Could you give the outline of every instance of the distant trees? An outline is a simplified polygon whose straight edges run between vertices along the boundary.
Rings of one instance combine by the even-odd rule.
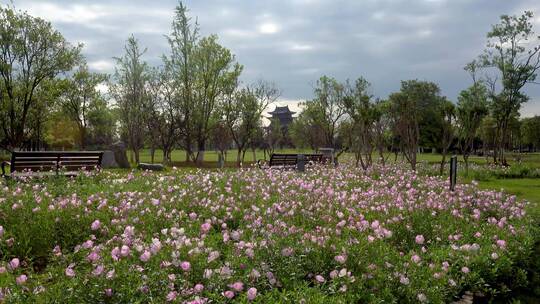
[[[35,111],[39,106],[40,100],[35,97],[42,85],[49,80],[53,80],[57,75],[70,70],[80,59],[80,46],[73,46],[66,41],[62,34],[52,28],[50,23],[42,19],[33,17],[24,12],[16,11],[10,8],[0,7],[0,112],[0,124],[2,135],[2,147],[8,150],[12,150],[21,147],[24,141],[28,139],[31,128],[28,128],[29,121],[33,113],[40,114]]]

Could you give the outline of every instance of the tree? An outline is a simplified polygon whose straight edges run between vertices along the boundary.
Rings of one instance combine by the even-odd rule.
[[[522,103],[526,102],[528,98],[522,91],[525,85],[534,81],[540,68],[540,36],[536,37],[533,28],[533,13],[527,10],[520,16],[501,15],[499,24],[494,24],[491,30],[487,35],[488,41],[486,53],[480,57],[484,67],[496,69],[500,74],[500,84],[502,88],[499,92],[496,91],[498,77],[487,77],[487,81],[490,85],[490,97],[492,101],[491,112],[496,124],[495,161],[503,164],[507,164],[504,154],[504,150],[507,143],[509,124],[513,115],[518,115]]]
[[[278,118],[273,118],[270,123],[270,124],[264,131],[264,142],[263,146],[266,160],[266,154],[270,155],[274,153],[275,149],[281,144],[285,136],[283,127],[282,127],[280,122]]]
[[[70,70],[80,58],[80,46],[71,46],[60,33],[53,28],[50,23],[38,18],[33,17],[24,12],[17,11],[13,9],[0,7],[0,75],[1,79],[0,90],[0,125],[3,138],[2,147],[8,150],[18,149],[28,137],[29,130],[28,125],[30,114],[38,105],[39,101],[36,97],[36,91],[45,81],[54,79],[59,74]]]
[[[479,128],[484,118],[488,113],[487,88],[481,83],[476,83],[467,89],[460,92],[458,99],[456,112],[457,120],[457,130],[459,141],[459,147],[465,163],[465,168],[466,174],[468,174],[469,162],[469,156],[473,149],[473,144]]]
[[[97,86],[107,80],[107,76],[103,74],[90,72],[86,63],[82,63],[79,68],[69,79],[63,95],[62,102],[63,108],[68,117],[74,121],[77,124],[79,132],[79,145],[82,150],[86,149],[87,143],[89,120],[89,113],[94,103],[98,102],[102,98],[101,93],[97,90]]]
[[[322,124],[321,125],[322,118],[319,117],[321,113],[317,107],[313,106],[309,103],[304,103],[300,105],[304,107],[302,112],[294,119],[289,128],[289,133],[294,144],[298,148],[304,148],[308,147],[315,151],[318,147],[322,147],[326,145],[326,136]]]
[[[242,66],[236,62],[233,54],[226,48],[218,44],[216,35],[211,35],[200,40],[195,50],[195,68],[194,105],[191,122],[193,127],[197,149],[196,162],[203,162],[205,147],[210,133],[220,119],[218,108],[220,105],[219,101],[226,96],[230,96],[237,86],[238,82],[238,78],[242,70]]]
[[[440,174],[443,174],[446,162],[446,157],[455,137],[455,126],[454,126],[456,114],[455,113],[456,109],[453,103],[445,98],[442,99],[439,105],[439,110],[438,117],[441,122],[440,134],[438,142],[438,147],[442,154],[442,158],[440,164]]]
[[[323,76],[318,80],[314,90],[315,98],[305,103],[304,115],[314,128],[322,131],[323,138],[322,144],[327,147],[336,148],[337,131],[338,129],[339,123],[346,113],[344,103],[345,87],[332,77]]]
[[[171,156],[172,150],[179,139],[179,131],[181,123],[179,120],[181,116],[176,97],[177,91],[171,69],[167,65],[162,69],[155,69],[152,71],[149,83],[149,102],[145,104],[148,117],[147,124],[153,147],[158,146],[162,149],[163,155],[163,163],[168,165],[171,161]]]
[[[535,151],[540,149],[540,116],[536,116],[528,118],[523,118],[521,126],[521,132],[523,143],[528,149],[528,151]]]
[[[195,131],[193,122],[195,109],[195,97],[194,95],[197,75],[196,70],[195,60],[197,44],[199,37],[199,27],[196,21],[192,24],[191,19],[187,15],[188,11],[181,1],[175,10],[175,16],[172,23],[171,33],[167,38],[171,51],[170,56],[163,56],[163,60],[166,67],[170,69],[174,84],[177,89],[174,98],[179,110],[179,116],[177,120],[178,125],[182,138],[180,143],[186,152],[186,161],[195,160],[193,152],[194,135]]]
[[[227,159],[227,152],[233,142],[233,138],[229,129],[224,121],[220,121],[216,127],[212,131],[211,137],[212,143],[214,147],[219,153],[224,161],[228,160]]]
[[[263,111],[267,108],[269,104],[277,100],[280,94],[274,84],[265,82],[261,80],[257,83],[240,90],[225,100],[223,107],[224,120],[238,151],[237,156],[237,164],[239,165],[244,159],[245,152],[256,138],[257,130],[261,129],[261,120]]]
[[[420,141],[420,125],[426,126],[429,125],[426,121],[433,120],[438,104],[441,100],[440,89],[435,83],[415,80],[402,81],[400,92],[390,94],[391,110],[394,119],[394,130],[399,137],[402,152],[414,171],[416,170],[417,158],[417,153]]]
[[[366,79],[359,77],[353,86],[347,84],[348,92],[344,98],[344,108],[350,119],[350,125],[340,131],[343,134],[349,134],[347,148],[354,152],[356,161],[356,167],[360,163],[364,170],[372,166],[372,156],[376,143],[376,139],[375,124],[378,119],[379,114],[372,99],[372,95],[368,92],[371,85]]]
[[[88,135],[87,144],[100,149],[109,147],[113,143],[116,136],[116,124],[117,120],[115,114],[104,98],[97,99],[90,105],[88,115]]]
[[[146,130],[146,111],[148,99],[147,84],[149,77],[148,65],[141,58],[146,50],[141,50],[135,37],[131,36],[127,41],[125,48],[125,53],[123,57],[115,58],[117,64],[114,75],[115,82],[110,85],[112,95],[116,101],[119,111],[119,116],[123,131],[126,136],[128,143],[128,147],[135,153],[135,162],[140,163],[139,153],[144,145],[144,138]]]

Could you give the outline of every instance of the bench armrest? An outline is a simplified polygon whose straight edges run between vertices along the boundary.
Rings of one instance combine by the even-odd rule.
[[[2,161],[1,165],[2,175],[0,176],[6,176],[5,171],[5,166],[7,165],[11,166],[11,163],[8,161]]]

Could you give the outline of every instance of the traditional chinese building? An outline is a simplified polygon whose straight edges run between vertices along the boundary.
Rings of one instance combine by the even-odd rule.
[[[271,123],[277,119],[280,123],[281,127],[287,131],[288,127],[293,120],[293,116],[291,116],[297,112],[291,112],[288,106],[284,106],[282,107],[276,106],[276,107],[273,111],[268,113],[272,116],[268,118],[271,122]]]

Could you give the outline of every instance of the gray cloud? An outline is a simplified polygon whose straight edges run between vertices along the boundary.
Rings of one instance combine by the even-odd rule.
[[[375,95],[384,98],[390,93],[399,89],[400,80],[419,78],[438,82],[444,95],[454,100],[459,92],[471,84],[463,66],[483,51],[486,42],[485,35],[501,14],[517,14],[525,10],[532,10],[536,17],[536,30],[540,33],[540,4],[533,0],[474,0],[365,0],[361,1],[347,0],[295,0],[263,1],[233,0],[199,1],[186,1],[192,17],[198,20],[203,35],[214,33],[219,35],[221,43],[232,50],[245,68],[242,79],[246,83],[261,78],[274,82],[283,90],[283,100],[311,99],[313,83],[324,73],[342,80],[364,76],[372,82]],[[147,49],[146,59],[152,64],[159,65],[161,54],[169,52],[164,37],[169,31],[176,1],[107,1],[103,0],[85,1],[52,0],[46,1],[14,0],[16,7],[51,21],[70,41],[86,43],[84,52],[92,69],[110,73],[115,65],[111,57],[122,55],[124,41],[132,32]],[[530,85],[526,91],[532,98],[522,112],[526,115],[540,114],[540,85]]]

